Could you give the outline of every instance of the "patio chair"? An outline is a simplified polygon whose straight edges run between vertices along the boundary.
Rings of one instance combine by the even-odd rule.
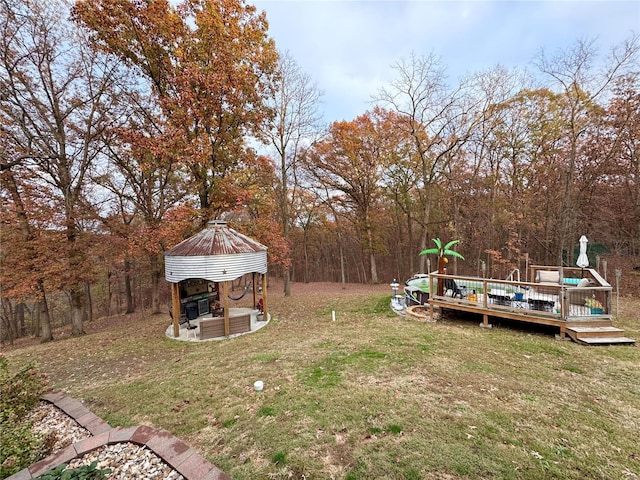
[[[196,339],[197,337],[196,333],[196,329],[198,329],[198,325],[191,325],[188,320],[187,323],[187,328],[186,326],[187,332],[187,338],[189,338],[189,334],[193,334],[193,338]]]
[[[454,298],[458,297],[462,300],[466,295],[466,286],[459,287],[456,282],[452,279],[446,278],[444,281],[444,295]]]

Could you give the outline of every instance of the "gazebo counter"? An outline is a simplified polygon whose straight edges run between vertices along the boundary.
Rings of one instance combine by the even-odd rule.
[[[231,308],[229,314],[229,335],[245,333],[251,331],[251,313],[252,309],[240,308]],[[225,336],[224,323],[224,316],[216,316],[211,318],[200,318],[199,323],[200,340],[223,337]]]

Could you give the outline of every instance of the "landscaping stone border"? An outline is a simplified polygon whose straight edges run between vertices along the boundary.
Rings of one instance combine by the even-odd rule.
[[[187,480],[232,480],[229,476],[205,459],[186,444],[166,431],[157,429],[147,426],[139,426],[123,428],[118,427],[113,428],[105,421],[88,410],[82,403],[59,392],[45,394],[42,399],[54,405],[90,432],[92,436],[75,443],[52,455],[11,476],[6,480],[33,480],[47,471],[95,449],[111,444],[129,442],[144,446],[150,450],[183,476]]]

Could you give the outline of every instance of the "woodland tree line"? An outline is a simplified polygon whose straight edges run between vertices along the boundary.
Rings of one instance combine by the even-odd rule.
[[[571,48],[556,52],[539,51],[531,71],[494,67],[451,83],[443,60],[434,55],[402,57],[393,67],[395,80],[374,94],[375,105],[354,119],[321,124],[321,90],[287,52],[279,52],[269,35],[266,15],[240,0],[184,0],[177,5],[166,0],[78,0],[70,7],[62,1],[0,0],[0,146],[2,342],[29,334],[51,341],[54,326],[71,323],[73,335],[84,334],[84,323],[95,316],[166,311],[163,252],[217,217],[269,247],[270,275],[284,278],[285,295],[290,293],[290,281],[385,282],[427,269],[426,257],[417,255],[436,238],[461,240],[457,247],[466,259],[451,266],[459,274],[476,275],[483,261],[489,276],[504,277],[512,267],[523,267],[526,254],[532,263],[573,265],[579,237],[585,234],[605,251],[628,259],[629,267],[640,264],[640,85],[639,41],[636,35],[600,54],[595,41],[577,40]]]

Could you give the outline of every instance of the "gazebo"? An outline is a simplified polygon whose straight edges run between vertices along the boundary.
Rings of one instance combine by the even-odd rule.
[[[196,308],[199,315],[213,310],[212,305],[220,301],[223,312],[224,324],[224,336],[230,336],[229,282],[248,274],[252,274],[253,306],[257,308],[257,298],[255,285],[257,274],[262,274],[262,306],[264,318],[268,319],[267,298],[267,247],[227,226],[225,221],[214,220],[209,222],[204,230],[178,244],[165,252],[165,278],[171,285],[171,308],[173,323],[173,336],[178,338],[180,334],[180,318],[184,311]]]

